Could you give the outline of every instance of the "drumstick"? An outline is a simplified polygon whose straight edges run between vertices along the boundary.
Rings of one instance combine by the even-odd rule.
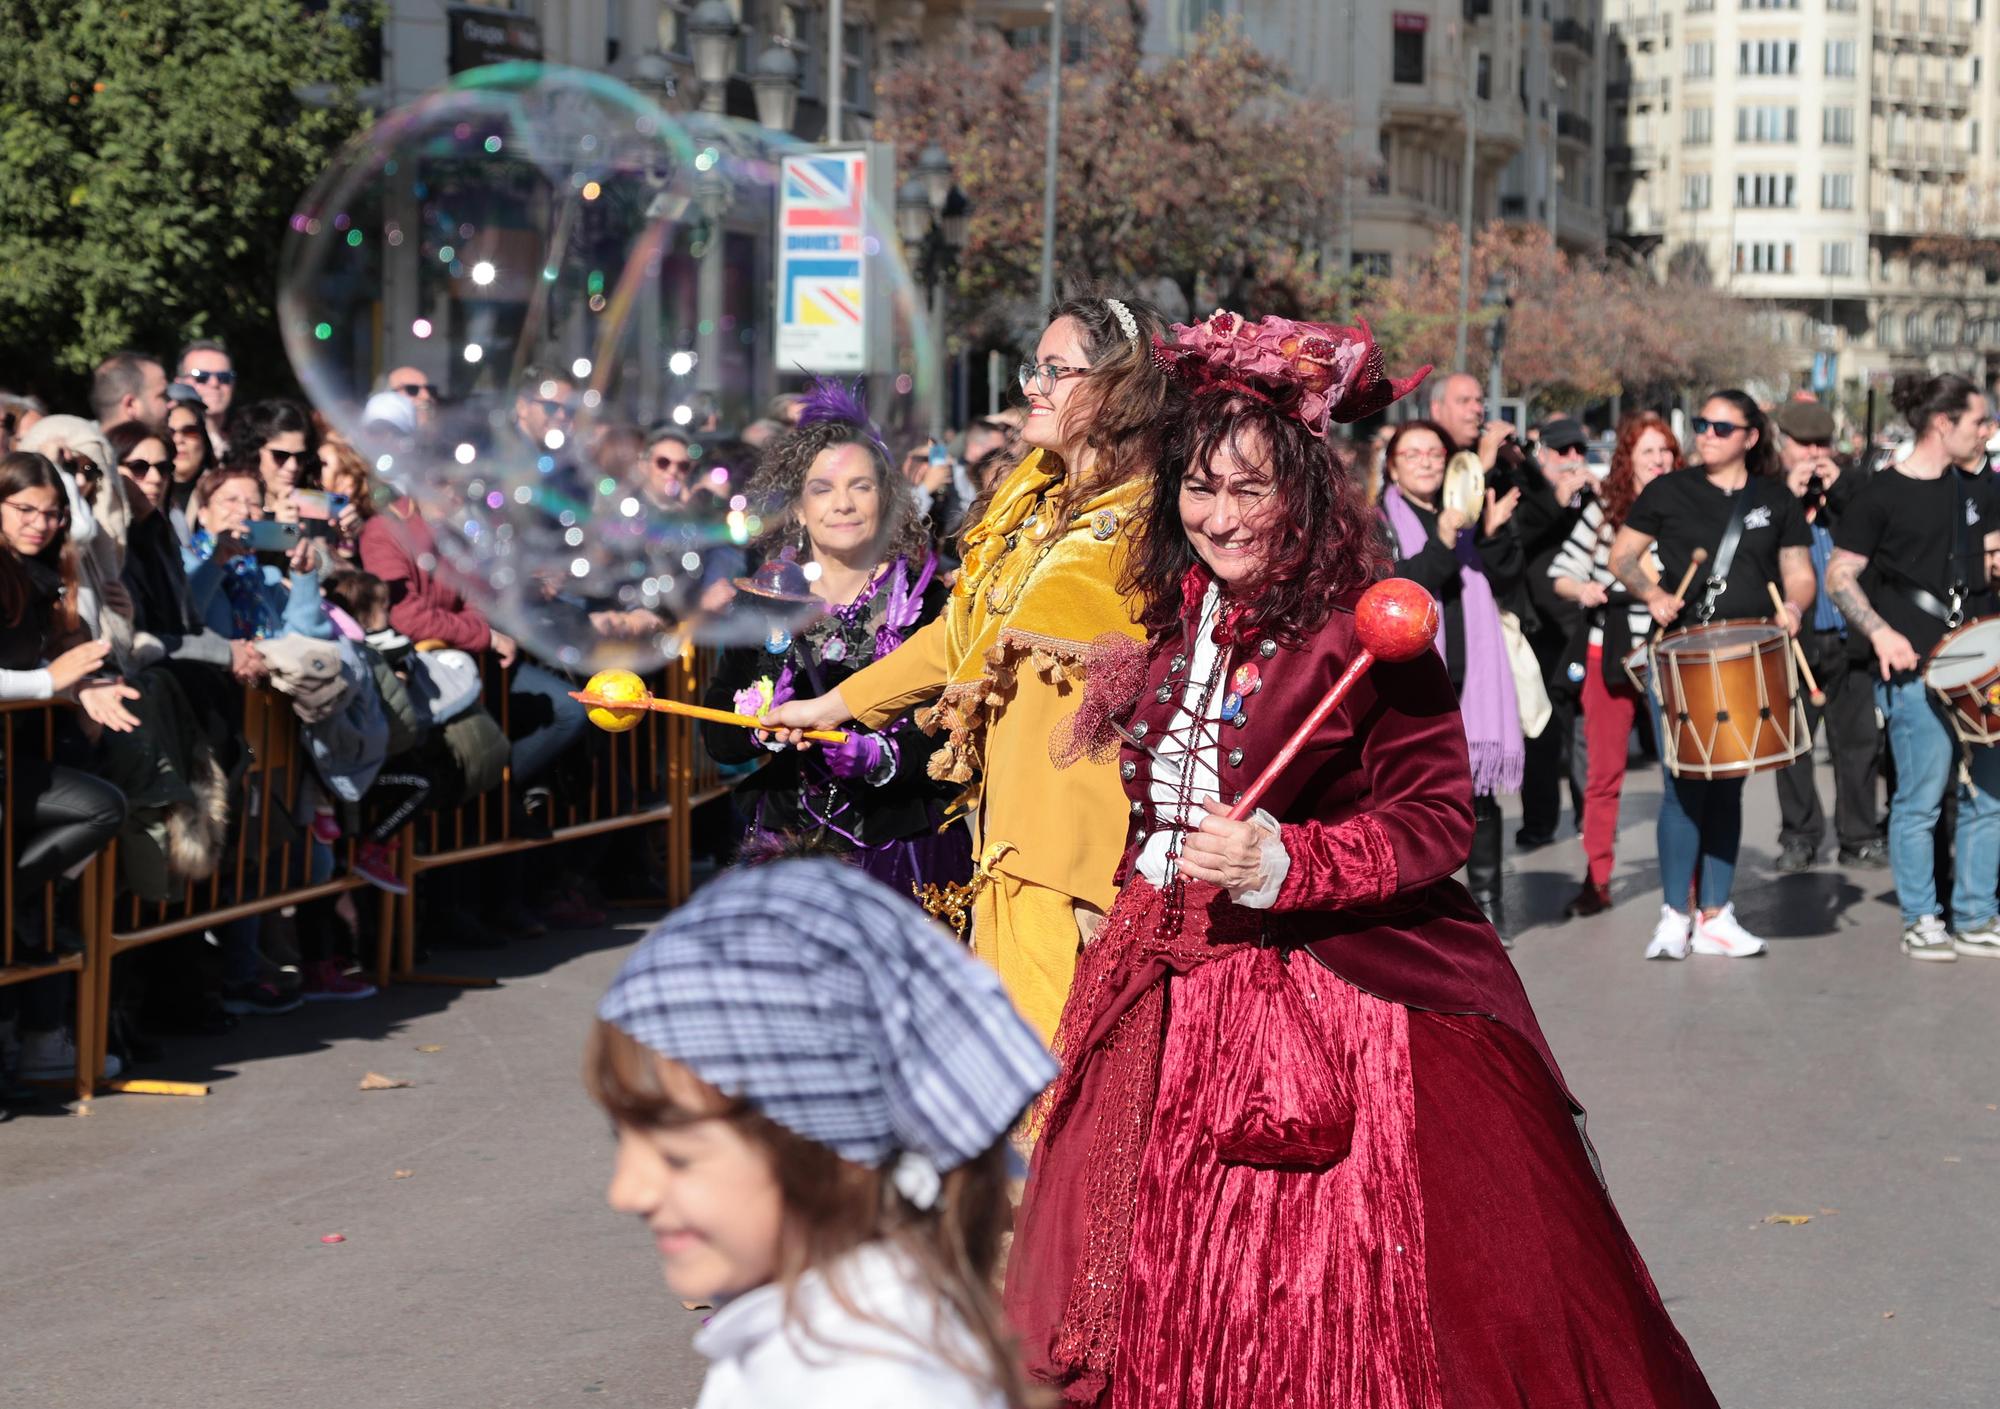
[[[1684,603],[1686,594],[1697,570],[1709,557],[1706,549],[1697,547],[1693,551],[1687,568],[1674,595]],[[1666,625],[1662,623],[1656,627],[1652,643],[1657,644],[1666,630]]]
[[[1789,638],[1798,668],[1808,688],[1810,701],[1815,708],[1823,708],[1826,698],[1817,684],[1798,639],[1794,636]],[[1767,581],[1766,586],[1782,623],[1787,609],[1776,585]]]
[[[1408,579],[1388,578],[1370,587],[1355,606],[1356,634],[1363,647],[1334,683],[1333,687],[1295,731],[1258,778],[1228,813],[1230,821],[1247,818],[1333,710],[1337,708],[1356,682],[1379,660],[1398,662],[1414,659],[1432,646],[1440,621],[1438,604],[1428,591]]]
[[[571,691],[569,696],[587,707],[619,712],[648,710],[675,714],[706,721],[747,728],[768,730],[776,727],[759,718],[647,695],[636,699],[615,699],[585,691]],[[835,730],[812,730],[804,732],[803,737],[811,740],[836,744],[844,742],[848,736],[846,732]]]

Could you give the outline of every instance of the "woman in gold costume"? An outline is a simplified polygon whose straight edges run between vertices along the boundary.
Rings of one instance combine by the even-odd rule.
[[[944,613],[897,649],[824,695],[779,706],[766,717],[784,731],[834,727],[852,718],[874,728],[915,704],[934,701],[918,721],[949,735],[930,763],[934,774],[966,785],[978,867],[972,895],[972,947],[998,970],[1016,1005],[1047,1039],[1053,1035],[1080,949],[1116,896],[1113,878],[1128,833],[1128,807],[1117,772],[1116,739],[1102,733],[1105,712],[1143,673],[1143,632],[1120,586],[1130,532],[1152,467],[1153,432],[1168,397],[1165,375],[1153,359],[1153,341],[1167,330],[1158,311],[1137,300],[1079,298],[1057,305],[1020,380],[1029,405],[1020,438],[1030,452],[984,504],[975,505],[962,543],[963,569]]]

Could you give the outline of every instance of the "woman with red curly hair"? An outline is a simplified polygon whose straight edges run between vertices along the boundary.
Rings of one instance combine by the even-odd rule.
[[[1642,644],[1653,623],[1645,605],[1630,596],[1609,569],[1609,548],[1639,492],[1660,475],[1681,468],[1681,451],[1669,424],[1651,412],[1630,415],[1621,422],[1601,498],[1588,502],[1568,541],[1548,567],[1556,594],[1581,605],[1586,611],[1583,634],[1569,644],[1567,669],[1571,683],[1580,686],[1586,730],[1587,772],[1583,827],[1587,871],[1577,895],[1564,907],[1565,919],[1597,915],[1613,905],[1609,891],[1628,744],[1641,697],[1631,684],[1622,663],[1633,648]],[[1657,555],[1649,561],[1657,580]]]
[[[1062,1071],[1035,1111],[1040,1134],[1010,1256],[1006,1301],[1032,1374],[1075,1405],[1209,1405],[1224,1409],[1492,1409],[1526,1404],[1701,1409],[1715,1402],[1671,1323],[1597,1176],[1563,1081],[1496,933],[1452,874],[1465,862],[1473,827],[1470,752],[1445,661],[1435,650],[1363,673],[1246,820],[1228,814],[1357,656],[1356,602],[1389,565],[1360,486],[1325,438],[1329,423],[1375,413],[1415,384],[1387,381],[1366,330],[1239,320],[1226,312],[1155,350],[1189,394],[1165,416],[1162,452],[1126,576],[1148,634],[1145,678],[1118,734],[1130,819],[1118,901],[1082,957],[1056,1040]]]

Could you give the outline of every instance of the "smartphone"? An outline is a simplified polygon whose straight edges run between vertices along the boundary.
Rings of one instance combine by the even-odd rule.
[[[930,443],[928,454],[928,464],[934,467],[946,464],[949,460],[949,451],[945,444],[933,438]]]
[[[293,491],[293,499],[298,508],[300,519],[328,522],[337,518],[346,508],[350,501],[348,496],[323,490],[297,489]]]
[[[302,536],[302,526],[297,523],[287,523],[274,520],[257,520],[246,525],[242,535],[248,547],[256,553],[288,554],[296,548]]]

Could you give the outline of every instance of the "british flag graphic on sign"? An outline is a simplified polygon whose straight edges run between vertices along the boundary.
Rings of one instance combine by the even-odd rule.
[[[780,365],[824,373],[866,371],[866,235],[864,213],[868,154],[852,151],[788,156],[783,160],[779,211],[778,332],[776,352]]]

